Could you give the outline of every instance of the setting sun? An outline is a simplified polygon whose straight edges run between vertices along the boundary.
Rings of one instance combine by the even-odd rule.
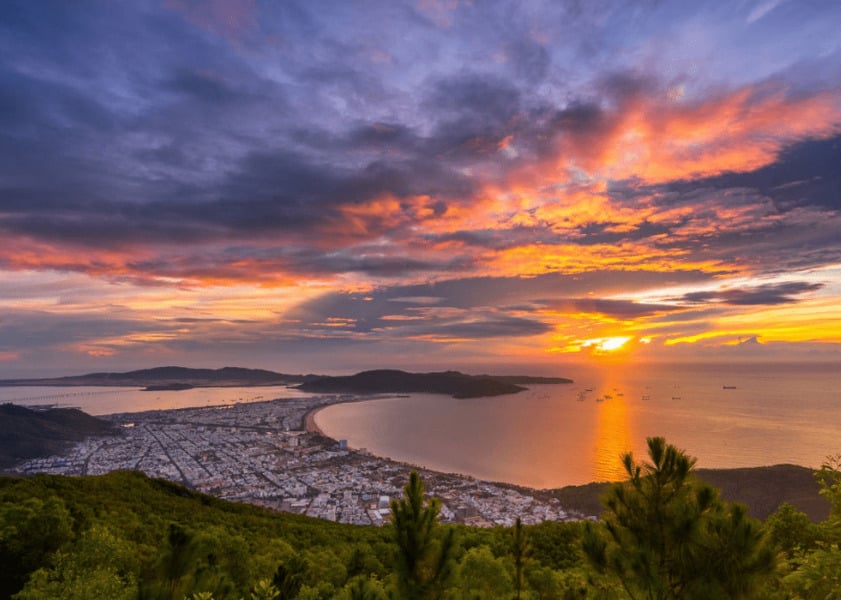
[[[633,339],[629,336],[619,337],[613,337],[599,338],[588,340],[583,344],[583,348],[589,348],[596,353],[608,353],[617,351],[623,348],[627,342]]]

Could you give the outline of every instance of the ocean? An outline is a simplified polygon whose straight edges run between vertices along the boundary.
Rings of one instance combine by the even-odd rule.
[[[310,394],[282,386],[194,388],[180,391],[144,391],[138,388],[126,387],[84,386],[32,386],[6,387],[0,386],[0,403],[11,403],[27,406],[43,406],[76,407],[92,415],[100,415],[139,412],[151,410],[168,410],[192,407],[213,406],[244,402],[256,402],[280,398],[310,397]]]
[[[534,386],[521,394],[475,399],[456,399],[434,395],[414,394],[404,398],[385,399],[329,406],[315,416],[316,423],[328,436],[346,440],[351,448],[364,448],[377,455],[438,470],[537,488],[551,488],[624,478],[619,456],[631,450],[638,459],[646,458],[646,437],[662,436],[695,458],[701,468],[731,468],[789,463],[818,468],[826,456],[841,453],[841,369],[836,365],[707,365],[578,367],[556,374],[574,379],[575,384]]]
[[[425,394],[338,404],[322,409],[315,417],[316,424],[331,438],[347,440],[350,447],[431,469],[538,488],[550,488],[623,478],[620,455],[632,450],[638,458],[645,458],[646,437],[658,435],[696,457],[701,468],[726,468],[790,463],[817,468],[827,456],[841,453],[841,368],[837,365],[780,364],[768,365],[730,365],[709,365],[569,367],[553,374],[575,379],[570,385],[537,385],[522,393],[489,398],[461,399]],[[0,387],[0,402],[34,405],[76,406],[93,415],[217,405],[310,395],[284,386],[229,388],[197,388],[183,391],[145,392],[135,388],[75,387]]]

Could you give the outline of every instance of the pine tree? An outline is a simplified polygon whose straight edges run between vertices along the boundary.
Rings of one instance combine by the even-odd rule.
[[[278,592],[278,600],[294,600],[298,595],[303,583],[303,575],[306,568],[305,562],[297,556],[293,556],[288,560],[278,566],[273,576],[272,582],[273,586]]]
[[[400,597],[406,600],[428,600],[440,597],[446,581],[451,574],[454,545],[454,530],[449,528],[442,535],[437,521],[440,509],[440,502],[434,498],[424,501],[424,485],[417,473],[413,471],[407,484],[404,488],[404,497],[399,500],[392,500],[390,505],[392,514],[392,530],[397,547],[396,566],[397,586]]]
[[[747,598],[756,593],[761,578],[774,568],[774,554],[771,544],[767,542],[758,522],[747,516],[744,507],[723,502],[715,489],[697,481],[691,473],[696,461],[661,438],[648,438],[648,447],[651,464],[637,464],[630,453],[621,459],[630,480],[612,486],[603,499],[606,511],[600,524],[586,524],[584,536],[584,550],[593,565],[599,570],[617,576],[630,597],[663,600],[683,598]]]
[[[512,532],[511,543],[511,553],[513,560],[515,572],[514,587],[515,585],[516,600],[520,600],[523,587],[523,575],[525,564],[530,554],[531,549],[528,541],[528,537],[522,525],[521,519],[518,517],[515,522]]]

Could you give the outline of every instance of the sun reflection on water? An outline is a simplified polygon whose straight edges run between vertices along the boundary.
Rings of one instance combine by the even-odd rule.
[[[593,446],[593,481],[615,481],[625,479],[626,475],[621,463],[621,456],[632,450],[634,437],[633,428],[632,413],[629,409],[625,395],[611,377],[599,392],[595,434]]]

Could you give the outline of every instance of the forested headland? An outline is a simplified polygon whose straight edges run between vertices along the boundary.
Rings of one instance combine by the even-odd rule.
[[[400,499],[391,500],[392,522],[381,528],[344,525],[224,501],[130,471],[94,477],[39,476],[0,479],[0,598],[39,599],[51,598],[248,599],[408,599],[725,598],[830,598],[841,592],[841,462],[832,458],[814,475],[832,508],[828,519],[817,524],[788,503],[781,506],[763,522],[749,517],[743,505],[722,500],[718,490],[695,477],[695,461],[660,438],[650,439],[648,460],[623,457],[628,481],[611,485],[603,496],[604,510],[600,520],[480,529],[438,523],[438,500],[426,497],[421,479],[413,473]]]
[[[22,406],[7,403],[0,405],[0,472],[21,460],[59,454],[72,443],[80,441],[90,436],[107,436],[115,433],[113,424],[73,408],[53,408],[46,410],[35,410]]]

